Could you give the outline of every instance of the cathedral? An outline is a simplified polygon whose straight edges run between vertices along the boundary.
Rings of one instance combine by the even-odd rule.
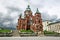
[[[43,27],[42,22],[41,14],[38,9],[38,7],[34,15],[32,15],[32,12],[29,4],[24,12],[24,18],[22,18],[22,14],[20,14],[18,21],[17,30],[22,30],[20,29],[28,30],[32,30],[34,32],[42,32],[43,31]]]

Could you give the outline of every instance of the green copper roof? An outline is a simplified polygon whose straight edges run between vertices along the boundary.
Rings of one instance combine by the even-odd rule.
[[[20,17],[22,17],[22,14],[20,14]]]
[[[25,9],[27,10],[31,10],[30,7],[30,5],[27,5],[29,6]]]
[[[36,13],[39,13],[38,7]]]

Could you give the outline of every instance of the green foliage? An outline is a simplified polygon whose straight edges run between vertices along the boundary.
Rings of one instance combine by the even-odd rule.
[[[31,30],[20,30],[20,32],[32,32],[33,34],[33,31]]]
[[[6,33],[11,32],[11,30],[5,29],[1,30],[0,29],[0,33]]]
[[[45,29],[44,34],[58,34],[56,32],[48,31],[47,32]]]

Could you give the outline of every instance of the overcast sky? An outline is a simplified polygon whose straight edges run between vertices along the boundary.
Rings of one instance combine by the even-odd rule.
[[[25,10],[28,4],[29,4],[31,9],[34,15],[35,11],[36,13],[36,8],[38,8],[42,15],[42,19],[50,19],[55,20],[56,19],[60,19],[60,0],[0,0],[0,25],[3,25],[7,27],[13,27],[11,26],[16,27],[17,24],[17,20],[20,13],[22,13],[22,15]]]

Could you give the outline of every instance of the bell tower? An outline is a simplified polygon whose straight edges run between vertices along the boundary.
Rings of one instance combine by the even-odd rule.
[[[37,7],[37,10],[35,14],[35,23],[36,27],[35,25],[36,29],[36,32],[38,32],[38,34],[42,34],[43,30],[42,19],[41,18],[41,14],[38,9]]]
[[[30,6],[31,5],[28,5],[24,13],[26,13],[24,15],[25,17],[30,16],[32,16],[32,12]]]

